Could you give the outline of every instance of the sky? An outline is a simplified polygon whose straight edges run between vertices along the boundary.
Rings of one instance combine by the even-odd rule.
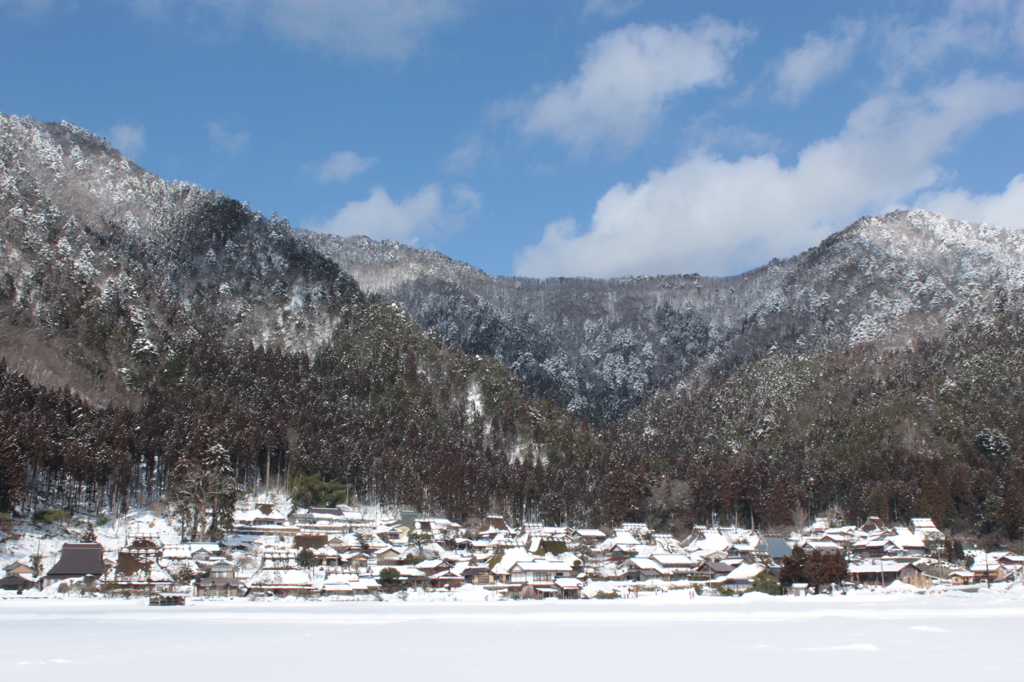
[[[496,275],[596,277],[690,273],[731,275],[805,250],[860,217],[917,206],[966,220],[1024,229],[1024,3],[1010,0],[803,1],[497,0],[0,0],[0,112],[50,121],[68,120],[110,140],[111,144],[156,175],[215,189],[302,228],[345,235],[359,234],[435,249]]]

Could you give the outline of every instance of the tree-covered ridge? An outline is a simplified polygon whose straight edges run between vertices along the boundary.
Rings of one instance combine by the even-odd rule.
[[[26,374],[32,381],[53,386],[69,385],[98,403],[127,400],[149,381],[150,368],[166,359],[177,341],[196,334],[216,334],[227,340],[311,351],[330,338],[343,305],[362,296],[355,284],[338,266],[295,237],[285,221],[266,218],[228,197],[183,183],[168,184],[137,167],[99,139],[70,124],[45,124],[26,119],[0,117],[0,215],[3,219],[0,243],[0,350],[12,367]]]
[[[163,183],[76,126],[0,117],[0,420],[0,507],[110,508],[167,499],[196,533],[215,532],[233,490],[319,478],[328,489],[384,506],[408,506],[461,519],[493,512],[520,520],[581,524],[646,520],[665,530],[725,518],[778,527],[830,509],[854,521],[872,514],[893,522],[929,515],[948,528],[1016,535],[1022,510],[1020,358],[1024,243],[1021,234],[911,211],[864,219],[805,253],[730,279],[675,276],[607,280],[494,278],[442,256],[394,244],[307,235],[225,196],[188,185]],[[363,292],[355,280],[373,281],[376,292]]]
[[[95,408],[68,392],[36,388],[4,366],[0,372],[0,415],[9,430],[3,443],[2,504],[5,508],[116,508],[128,502],[149,503],[166,496],[173,503],[182,497],[183,488],[198,488],[212,452],[221,452],[238,490],[285,483],[295,471],[351,484],[354,499],[384,506],[412,505],[421,510],[461,518],[490,511],[519,519],[582,520],[600,514],[598,501],[604,493],[601,474],[609,466],[602,443],[584,426],[550,405],[527,399],[510,373],[495,360],[470,357],[429,340],[392,302],[366,301],[347,313],[347,322],[315,356],[225,344],[205,336],[175,347],[172,360],[156,368],[136,407]]]
[[[644,455],[652,475],[660,473],[685,484],[685,496],[673,509],[654,495],[652,512],[677,515],[679,524],[710,521],[714,515],[780,526],[832,510],[855,522],[873,514],[896,523],[914,517],[932,517],[945,528],[1017,536],[1024,516],[1024,396],[1021,391],[1024,372],[1024,301],[1020,294],[992,291],[976,318],[955,323],[942,338],[919,337],[896,349],[867,344],[805,352],[772,352],[691,390],[665,391],[633,413],[620,426],[622,435]]]
[[[596,423],[609,424],[661,388],[680,380],[688,384],[772,350],[807,350],[830,344],[876,343],[897,346],[916,335],[943,335],[946,324],[972,314],[979,295],[999,285],[1012,291],[1024,283],[1024,240],[1016,231],[967,224],[920,211],[901,211],[879,218],[865,218],[800,255],[734,277],[708,278],[695,275],[610,279],[561,278],[545,280],[493,277],[439,254],[389,242],[299,233],[349,272],[365,288],[402,303],[422,326],[436,329],[443,339],[473,352],[497,357],[520,376],[532,396],[543,396]]]

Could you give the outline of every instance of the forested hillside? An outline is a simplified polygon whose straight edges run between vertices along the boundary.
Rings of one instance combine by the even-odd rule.
[[[438,254],[391,243],[306,233],[215,192],[155,178],[76,125],[0,117],[0,510],[28,513],[41,508],[118,509],[127,504],[203,504],[222,511],[239,490],[302,485],[373,504],[405,506],[458,519],[495,512],[519,520],[586,525],[635,519],[680,532],[692,524],[726,520],[780,528],[828,510],[853,522],[870,514],[895,522],[930,515],[946,528],[1001,537],[1018,535],[1024,513],[1021,404],[1024,241],[1019,233],[910,210],[860,221],[803,254],[728,279],[681,275],[607,280],[497,278]]]
[[[771,349],[806,350],[833,343],[849,345],[866,342],[899,345],[918,334],[942,335],[948,322],[970,313],[980,295],[998,285],[1015,291],[1024,280],[1024,243],[1019,232],[964,224],[917,210],[861,220],[810,251],[735,277],[706,278],[695,275],[592,280],[579,278],[542,280],[491,277],[441,255],[389,242],[301,234],[359,281],[363,288],[403,303],[417,321],[471,352],[497,356],[518,374],[532,394],[545,397],[596,423],[610,423],[660,388],[679,380],[690,382],[736,366]]]
[[[94,506],[156,500],[175,491],[191,467],[214,451],[225,458],[233,479],[244,487],[286,484],[290,475],[313,474],[349,485],[363,502],[408,505],[458,516],[494,508],[520,516],[543,507],[564,515],[590,514],[600,487],[601,449],[585,425],[556,408],[528,399],[513,376],[497,361],[467,355],[427,336],[396,304],[365,296],[338,266],[295,237],[284,221],[267,219],[225,196],[184,184],[169,185],[133,165],[103,141],[74,126],[5,118],[0,133],[4,164],[0,212],[4,217],[0,263],[4,293],[0,306],[0,352],[5,358],[5,384],[14,395],[6,401],[3,507]],[[549,486],[542,462],[548,440],[559,444],[560,479]]]
[[[1024,391],[1024,324],[1022,295],[996,291],[988,300],[990,307],[969,320],[955,323],[943,338],[920,336],[897,348],[868,343],[803,352],[772,352],[690,390],[665,391],[629,415],[619,426],[620,440],[641,452],[652,478],[663,475],[680,482],[682,495],[673,501],[652,496],[652,515],[678,515],[680,525],[709,521],[715,516],[779,527],[828,511],[853,520],[875,515],[895,521],[930,516],[944,528],[965,532],[1018,534],[1024,515]]]

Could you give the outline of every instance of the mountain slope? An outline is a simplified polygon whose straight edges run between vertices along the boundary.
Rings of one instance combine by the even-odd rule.
[[[370,502],[462,517],[491,512],[522,520],[585,524],[642,519],[669,530],[729,517],[776,528],[825,511],[853,521],[873,513],[893,522],[928,514],[954,530],[1016,536],[1023,505],[1024,242],[1019,233],[910,210],[860,221],[804,253],[734,277],[667,276],[609,280],[496,278],[435,253],[390,243],[303,233],[215,192],[153,177],[77,126],[0,117],[0,424],[0,507],[26,513],[39,508],[113,510],[127,502],[170,501],[189,529],[187,497],[223,510],[225,490],[295,486],[306,498],[325,488]]]
[[[200,485],[202,471],[227,469],[241,487],[287,485],[289,478],[315,476],[347,487],[365,501],[463,516],[472,513],[536,514],[542,499],[554,494],[561,515],[589,515],[600,488],[602,446],[586,427],[554,407],[528,399],[510,372],[496,361],[467,355],[425,334],[396,304],[365,296],[339,267],[292,233],[286,222],[265,218],[230,198],[189,185],[165,183],[131,163],[101,140],[74,126],[0,117],[0,285],[0,353],[4,358],[0,410],[7,428],[0,449],[0,475],[8,492],[0,491],[0,506],[29,510],[43,506],[114,508],[128,500],[182,499],[181,491]],[[558,477],[537,464],[548,460],[560,462]],[[550,457],[547,442],[560,443]]]
[[[942,334],[947,321],[960,317],[995,288],[1018,289],[1024,275],[1024,241],[1018,232],[958,222],[918,210],[861,220],[803,254],[730,278],[706,278],[695,275],[592,280],[579,278],[542,280],[493,277],[441,255],[389,242],[302,233],[302,237],[347,270],[364,288],[402,303],[422,326],[436,329],[445,341],[459,344],[469,352],[495,356],[514,370],[534,395],[546,397],[591,420],[608,424],[660,388],[680,380],[688,383],[735,366],[768,349],[874,342],[897,344],[916,333]]]

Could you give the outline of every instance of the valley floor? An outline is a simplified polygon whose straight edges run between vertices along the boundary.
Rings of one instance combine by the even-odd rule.
[[[847,595],[799,597],[689,597],[686,592],[642,593],[635,599],[566,601],[446,602],[431,601],[343,602],[196,600],[183,607],[150,607],[144,600],[15,598],[0,599],[0,680],[223,680],[354,679],[474,681],[745,679],[772,680],[971,679],[993,673],[1019,674],[1024,668],[1024,587],[981,589],[978,593],[910,594],[857,591]]]

